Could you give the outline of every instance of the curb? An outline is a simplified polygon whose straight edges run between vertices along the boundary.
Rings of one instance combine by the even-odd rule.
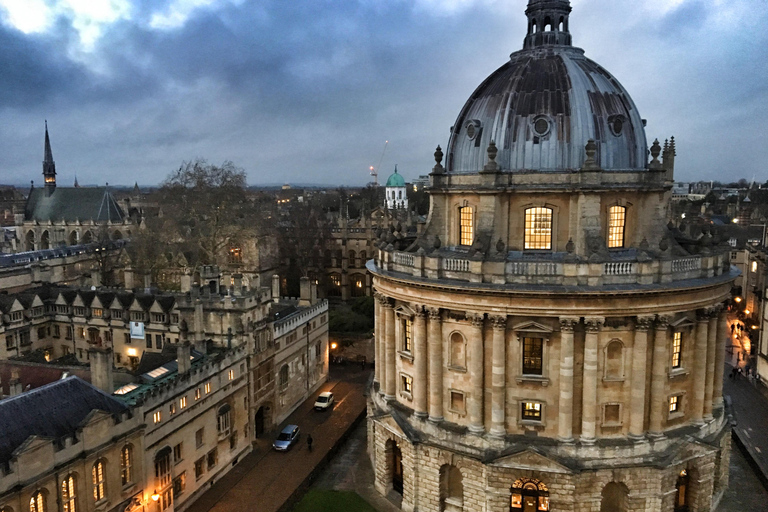
[[[367,416],[367,407],[364,407],[358,416],[352,422],[347,429],[337,440],[309,474],[297,487],[286,501],[276,512],[289,512],[304,496],[319,473],[326,468],[331,459],[336,455],[340,448],[344,445],[351,434]]]
[[[740,450],[749,464],[752,468],[766,490],[768,490],[768,469],[764,467],[757,459],[754,451],[749,444],[744,442],[740,435],[738,426],[734,426],[731,431],[731,435],[732,439]]]

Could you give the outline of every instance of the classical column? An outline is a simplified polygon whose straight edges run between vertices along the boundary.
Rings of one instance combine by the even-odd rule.
[[[385,336],[386,370],[385,390],[384,392],[387,399],[394,399],[396,392],[396,364],[395,323],[394,304],[389,300],[384,304],[385,316],[385,327],[386,331]]]
[[[374,348],[375,352],[374,357],[375,364],[374,379],[374,383],[379,383],[381,389],[382,377],[381,379],[382,370],[384,365],[383,352],[381,349],[381,343],[383,339],[382,327],[383,323],[383,309],[381,306],[381,296],[378,292],[374,293],[375,314],[374,341]]]
[[[727,309],[721,309],[718,322],[718,331],[720,339],[715,342],[715,358],[713,388],[713,409],[721,409],[723,406],[723,380],[724,370],[725,348],[725,342],[730,335],[729,325],[727,319]]]
[[[713,398],[714,382],[716,351],[718,331],[718,315],[720,306],[710,309],[709,316],[706,367],[706,377],[704,401],[704,419],[709,420],[713,418]]]
[[[668,378],[669,364],[669,360],[668,317],[659,316],[655,329],[652,368],[651,394],[650,405],[650,417],[649,434],[658,437],[663,435],[663,429],[662,425],[665,413],[668,412],[665,391]]]
[[[576,317],[560,317],[560,362],[558,418],[558,436],[561,441],[566,442],[573,442],[573,391],[574,369],[574,326],[578,323],[580,319]]]
[[[429,420],[435,422],[443,421],[443,376],[442,371],[443,367],[442,358],[443,354],[442,335],[442,325],[441,316],[439,308],[428,308],[427,312],[429,316],[428,331],[429,371]]]
[[[653,317],[638,317],[635,324],[634,339],[632,354],[633,354],[631,372],[631,394],[630,425],[629,436],[637,440],[643,439],[645,417],[647,361],[648,333],[653,321]]]
[[[504,436],[506,432],[506,424],[505,411],[506,397],[505,393],[506,387],[506,334],[507,316],[495,316],[491,318],[493,330],[492,353],[492,405],[491,416],[492,422],[490,433],[496,436]]]
[[[704,405],[706,382],[706,366],[708,342],[708,336],[709,316],[706,311],[701,310],[697,312],[696,338],[694,349],[693,374],[692,403],[691,419],[694,424],[703,424]]]
[[[594,444],[596,437],[596,426],[598,413],[597,408],[597,377],[598,355],[598,337],[604,319],[597,317],[585,318],[586,329],[584,353],[582,402],[582,423],[581,442],[585,444]]]
[[[428,384],[428,361],[426,327],[426,315],[421,306],[416,306],[416,310],[413,327],[415,375],[414,382],[414,410],[417,417],[424,418],[427,416],[428,406],[427,398]]]
[[[469,357],[468,368],[470,384],[470,391],[468,403],[469,431],[472,433],[481,433],[484,431],[483,410],[484,374],[483,325],[484,318],[482,314],[467,315],[471,325],[467,341],[469,350]]]

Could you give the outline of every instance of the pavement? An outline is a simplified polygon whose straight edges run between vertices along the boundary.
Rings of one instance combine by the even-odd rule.
[[[365,388],[371,373],[370,368],[363,370],[357,364],[344,366],[332,365],[329,380],[272,432],[255,441],[253,451],[245,457],[229,472],[218,480],[184,512],[276,512],[287,509],[316,473],[332,456],[350,433],[350,428],[365,414],[366,406]],[[271,444],[277,434],[286,424],[297,424],[301,429],[301,439],[290,451],[283,453],[272,450]],[[313,410],[314,399],[321,391],[333,391],[336,403],[332,411],[317,412]],[[312,452],[307,449],[306,438],[309,433],[313,439]]]

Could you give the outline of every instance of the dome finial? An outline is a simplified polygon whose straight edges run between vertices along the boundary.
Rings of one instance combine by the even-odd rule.
[[[526,12],[528,19],[528,29],[524,44],[524,49],[528,49],[542,46],[555,45],[561,45],[570,46],[572,41],[569,31],[569,15],[571,11],[570,1],[566,0],[529,0]]]

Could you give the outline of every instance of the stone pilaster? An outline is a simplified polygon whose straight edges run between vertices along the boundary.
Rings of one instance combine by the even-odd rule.
[[[427,417],[428,405],[428,354],[426,330],[426,315],[421,306],[417,306],[413,326],[415,376],[414,381],[414,408],[416,416],[423,418]]]
[[[591,444],[595,442],[596,436],[596,427],[598,415],[597,404],[597,378],[598,356],[598,338],[604,319],[600,317],[585,318],[586,330],[584,353],[583,384],[582,397],[582,422],[581,443],[586,444]]]
[[[725,342],[730,337],[730,332],[727,317],[727,312],[724,308],[720,313],[718,321],[718,331],[720,339],[716,341],[715,352],[715,360],[713,386],[713,409],[721,409],[723,406],[723,376],[724,372]]]
[[[668,379],[669,361],[669,340],[668,329],[669,317],[659,316],[655,329],[652,368],[651,393],[650,404],[650,417],[649,434],[657,437],[663,435],[663,425],[664,415],[667,411],[666,391],[666,387]]]
[[[566,442],[573,442],[573,392],[574,370],[574,327],[581,320],[576,317],[560,317],[560,364],[558,418],[558,436],[561,441]]]
[[[713,402],[714,376],[716,369],[715,365],[718,329],[718,317],[720,310],[720,306],[710,309],[708,332],[705,385],[704,408],[704,419],[708,421],[713,418]]]
[[[397,355],[396,347],[394,303],[388,301],[384,303],[385,321],[385,347],[386,369],[386,376],[385,380],[384,393],[387,399],[394,399],[396,392],[396,359]]]
[[[631,395],[630,426],[629,435],[637,440],[644,439],[646,391],[648,336],[648,332],[652,325],[653,317],[638,317],[635,325],[631,374]]]
[[[493,330],[492,351],[492,405],[491,416],[492,422],[490,433],[496,436],[503,436],[506,432],[506,419],[505,415],[506,393],[506,334],[507,316],[496,316],[491,318]]]
[[[427,312],[429,316],[428,327],[429,374],[429,420],[435,422],[439,422],[443,420],[443,366],[442,324],[441,315],[439,308],[429,308]]]
[[[472,327],[469,330],[468,340],[469,355],[468,368],[470,384],[470,391],[467,410],[469,419],[469,431],[472,433],[481,433],[485,430],[483,418],[484,363],[483,336],[483,326],[484,318],[482,314],[467,315]]]
[[[382,301],[383,297],[377,292],[374,293],[375,303],[375,314],[374,318],[375,322],[374,331],[374,348],[375,352],[374,357],[375,365],[374,378],[374,382],[380,384],[380,388],[383,381],[382,377],[382,373],[385,361],[383,356],[382,343],[384,339],[383,332],[384,313],[382,306]]]
[[[694,348],[693,375],[692,404],[691,419],[694,424],[703,424],[704,405],[706,382],[706,366],[708,343],[708,338],[709,316],[708,312],[702,310],[697,312],[697,317],[696,336]]]

